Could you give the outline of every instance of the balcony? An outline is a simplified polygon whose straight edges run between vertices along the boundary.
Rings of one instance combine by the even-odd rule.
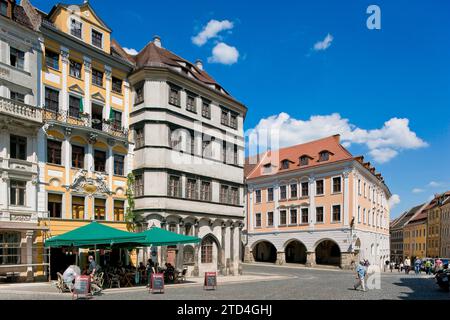
[[[29,105],[16,101],[2,97],[0,97],[0,114],[3,115],[12,117],[20,119],[30,121],[36,124],[42,124],[42,109],[40,108]]]
[[[84,129],[89,132],[93,131],[100,134],[102,133],[114,138],[126,141],[128,141],[128,136],[129,132],[127,128],[121,127],[112,122],[105,120],[94,119],[91,115],[87,114],[80,114],[79,117],[70,115],[68,111],[59,110],[58,112],[46,109],[45,109],[43,113],[43,118],[45,122],[50,123],[55,123],[64,124],[69,127],[73,128]]]

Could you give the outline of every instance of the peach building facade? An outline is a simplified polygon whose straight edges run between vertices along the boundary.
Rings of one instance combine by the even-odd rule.
[[[244,233],[245,255],[244,259],[248,262],[257,261],[275,262],[279,264],[287,263],[300,263],[312,266],[319,264],[326,264],[349,268],[360,259],[368,259],[371,264],[383,265],[384,261],[389,259],[389,224],[390,218],[388,202],[391,194],[382,177],[369,163],[365,163],[363,157],[353,157],[340,143],[340,137],[337,135],[316,141],[264,153],[251,163],[252,158],[246,160],[246,182],[247,186],[246,205],[246,229]]]

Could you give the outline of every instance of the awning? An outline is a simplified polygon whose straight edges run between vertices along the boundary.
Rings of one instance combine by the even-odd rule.
[[[183,235],[172,232],[156,227],[151,228],[138,234],[139,235],[145,236],[145,241],[141,242],[141,246],[162,246],[182,244],[193,243],[197,243],[201,241],[201,239],[197,237]]]
[[[46,247],[90,247],[97,246],[101,247],[103,246],[110,247],[114,245],[135,244],[146,240],[145,235],[127,232],[104,225],[94,221],[89,224],[60,235],[48,239],[44,242]]]

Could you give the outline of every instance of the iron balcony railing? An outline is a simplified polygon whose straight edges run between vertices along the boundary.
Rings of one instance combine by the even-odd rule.
[[[66,124],[72,127],[76,127],[93,129],[110,135],[117,138],[128,140],[129,133],[128,129],[121,126],[114,122],[92,118],[92,116],[87,114],[81,114],[77,116],[69,114],[69,112],[61,110],[57,111],[46,109],[44,109],[44,120],[48,122],[50,121]]]
[[[42,116],[42,109],[37,107],[32,106],[21,102],[1,97],[0,96],[0,114],[8,115],[14,117],[32,121],[34,122],[41,123],[43,119]]]

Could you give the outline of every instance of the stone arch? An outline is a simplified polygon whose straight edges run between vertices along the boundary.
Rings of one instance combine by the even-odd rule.
[[[341,250],[337,242],[331,239],[326,238],[318,241],[315,246],[316,264],[328,265],[341,266]]]
[[[286,241],[283,247],[284,247],[285,257],[285,261],[288,263],[296,263],[305,264],[307,259],[307,248],[305,244],[301,241],[297,239],[291,239],[287,241]]]
[[[275,263],[277,259],[277,250],[275,246],[270,241],[266,240],[262,240],[255,242],[252,246],[252,251],[254,260],[260,262],[271,262]]]

